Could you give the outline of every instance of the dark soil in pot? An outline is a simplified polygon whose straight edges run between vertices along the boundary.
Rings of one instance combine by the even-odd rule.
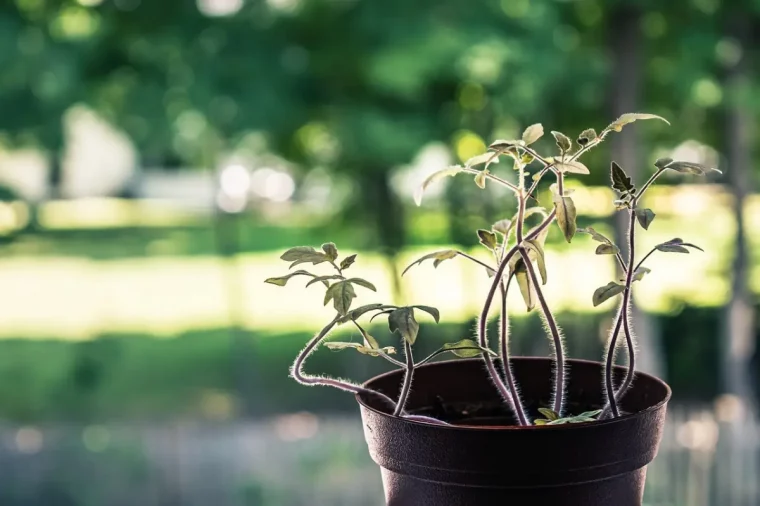
[[[647,465],[656,455],[662,433],[670,390],[665,383],[651,376],[638,373],[621,406],[626,415],[616,419],[589,423],[536,427],[516,427],[510,412],[503,405],[480,359],[441,362],[417,368],[407,410],[412,413],[433,416],[454,425],[442,426],[406,420],[391,416],[384,405],[373,398],[359,398],[365,434],[371,456],[381,467],[387,503],[391,506],[509,506],[513,505],[640,506],[642,499]],[[536,418],[538,407],[549,407],[553,373],[552,360],[543,358],[514,358],[512,365],[529,418]],[[602,363],[568,360],[567,415],[600,408],[602,403]],[[366,385],[396,399],[402,380],[402,371],[395,371],[369,380]],[[619,385],[625,368],[617,368],[615,374]]]

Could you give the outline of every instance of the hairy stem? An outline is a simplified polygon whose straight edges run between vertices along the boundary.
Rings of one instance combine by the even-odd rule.
[[[664,171],[659,169],[649,179],[642,187],[639,191],[634,201],[634,204],[637,204],[640,199],[645,192],[650,186]]]
[[[619,413],[617,405],[612,377],[612,371],[614,364],[615,351],[617,336],[620,330],[622,323],[623,307],[622,302],[618,312],[615,326],[608,339],[606,354],[605,373],[605,388],[608,401],[598,419],[604,419],[611,410],[613,417],[618,417]]]
[[[541,282],[537,276],[526,249],[521,246],[519,250],[528,273],[533,284],[538,298],[541,309],[552,337],[555,354],[556,368],[554,382],[554,390],[553,409],[558,415],[562,416],[564,404],[564,385],[565,373],[564,368],[565,354],[560,332],[555,319],[547,303],[541,288]]]
[[[524,426],[529,425],[525,413],[513,375],[509,358],[509,346],[508,339],[509,335],[508,322],[507,299],[508,292],[512,277],[510,277],[506,284],[501,283],[502,296],[501,301],[500,332],[500,351],[505,378],[512,398],[512,408],[517,417],[519,425]]]
[[[404,352],[406,360],[406,368],[402,388],[393,415],[396,416],[400,416],[403,412],[411,387],[412,379],[415,365],[411,346],[408,341],[404,338]]]
[[[516,191],[519,189],[515,185],[490,173],[486,173],[485,177],[501,184],[509,188],[514,191]],[[468,167],[461,170],[464,172],[476,175],[481,174],[481,171],[474,169]]]
[[[310,340],[306,347],[297,356],[291,370],[291,374],[294,379],[301,384],[306,385],[318,385],[329,386],[356,394],[367,394],[376,396],[385,402],[391,407],[395,407],[396,403],[389,397],[379,392],[366,388],[345,380],[313,376],[304,373],[303,369],[303,365],[306,359],[327,336],[341,318],[341,315],[338,315]]]
[[[474,262],[486,268],[491,273],[495,272],[495,269],[491,266],[483,262],[472,256],[460,251],[456,251],[457,254]]]

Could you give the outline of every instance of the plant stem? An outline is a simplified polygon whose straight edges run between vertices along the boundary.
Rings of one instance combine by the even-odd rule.
[[[619,308],[617,322],[608,340],[608,346],[606,355],[605,372],[605,388],[608,401],[598,419],[604,419],[607,415],[608,410],[612,412],[613,417],[618,417],[619,415],[612,378],[612,369],[614,365],[615,348],[618,334],[622,323],[622,317],[623,307],[621,302],[621,307]]]
[[[556,368],[554,382],[554,390],[553,409],[561,418],[564,405],[564,381],[565,377],[564,364],[564,349],[560,332],[553,315],[547,303],[541,288],[541,282],[538,278],[527,251],[522,245],[519,250],[535,289],[541,309],[552,337],[555,354]]]
[[[305,385],[318,385],[329,386],[356,394],[367,394],[376,396],[385,402],[391,407],[395,407],[396,403],[389,397],[379,392],[365,388],[345,380],[306,375],[303,371],[303,365],[306,359],[327,336],[341,318],[341,315],[336,315],[336,317],[311,339],[307,345],[297,356],[291,370],[291,376],[299,383]]]
[[[375,349],[375,351],[378,355],[397,366],[405,369],[405,364],[397,360],[390,356],[380,349]],[[363,336],[366,345],[372,348],[372,346],[366,336],[368,335],[364,329],[360,325],[357,321],[352,319],[351,320]]]
[[[501,305],[500,328],[500,348],[502,363],[506,380],[512,399],[512,408],[517,417],[519,425],[524,426],[529,425],[525,413],[513,375],[509,358],[508,335],[509,337],[508,326],[507,295],[512,278],[511,275],[505,286],[503,282],[501,284],[502,294]]]
[[[646,259],[648,259],[656,250],[657,252],[657,248],[654,248],[650,251],[639,261],[634,270],[634,272],[640,268]]]
[[[408,341],[404,338],[404,352],[406,360],[406,368],[402,387],[393,415],[395,416],[399,416],[404,412],[404,408],[411,388],[412,379],[415,365],[411,346]]]
[[[486,173],[484,176],[503,185],[509,188],[514,191],[518,191],[518,187],[509,182],[494,175],[490,173]],[[477,175],[481,173],[481,171],[467,167],[461,171],[468,173]]]
[[[495,272],[495,269],[491,266],[481,261],[476,258],[465,253],[460,251],[456,251],[457,254],[474,262],[479,264],[487,269],[491,273]]]
[[[638,203],[642,196],[649,187],[664,171],[659,169],[649,179],[642,187],[639,191],[634,201],[634,205]]]

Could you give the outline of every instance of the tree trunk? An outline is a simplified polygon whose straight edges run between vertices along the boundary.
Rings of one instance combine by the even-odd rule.
[[[611,108],[614,118],[629,112],[639,112],[639,95],[640,75],[642,71],[640,50],[641,46],[640,25],[641,13],[637,7],[625,4],[620,6],[611,14],[609,38],[613,62],[613,74],[611,80]],[[634,301],[632,313],[633,325],[638,344],[638,370],[664,377],[661,340],[652,318],[636,307]],[[649,175],[640,173],[639,146],[637,142],[636,126],[630,126],[612,136],[612,158],[622,166],[635,182],[643,183],[642,179]],[[625,257],[627,246],[626,233],[628,225],[626,213],[618,212],[615,216],[616,243],[620,245]]]
[[[751,190],[751,144],[754,122],[751,112],[739,102],[743,91],[750,85],[747,59],[743,58],[727,71],[725,83],[727,100],[726,113],[725,144],[727,163],[726,173],[733,196],[733,211],[736,224],[735,252],[731,274],[731,299],[724,312],[720,339],[722,355],[721,368],[722,391],[736,395],[749,403],[752,399],[752,381],[750,377],[750,361],[754,352],[754,312],[751,293],[748,283],[750,272],[750,254],[746,234],[746,222],[743,214],[747,197]],[[738,37],[744,48],[748,48],[749,26],[746,17],[737,17],[728,27],[731,34]]]

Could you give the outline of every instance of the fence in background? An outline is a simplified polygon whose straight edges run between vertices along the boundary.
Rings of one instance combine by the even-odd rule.
[[[266,421],[214,424],[200,424],[108,426],[6,427],[0,428],[0,472],[3,476],[0,503],[6,506],[205,506],[382,506],[383,496],[378,470],[368,457],[359,420],[342,418],[324,419],[308,414],[294,414]],[[760,424],[755,416],[739,416],[729,420],[718,411],[680,407],[673,407],[658,459],[649,467],[645,504],[651,506],[760,506]]]

